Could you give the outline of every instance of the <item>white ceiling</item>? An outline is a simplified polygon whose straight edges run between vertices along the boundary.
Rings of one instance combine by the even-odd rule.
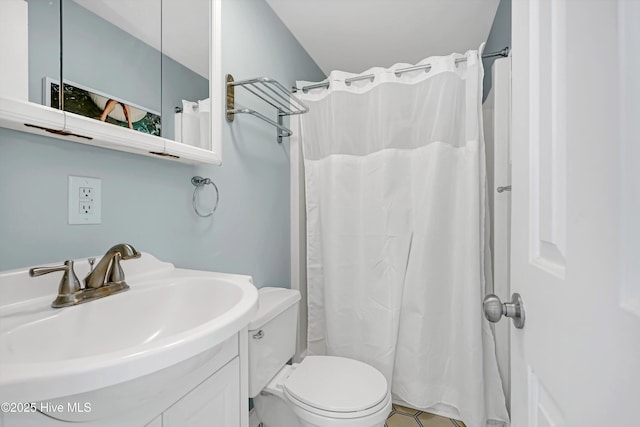
[[[373,66],[387,67],[399,62],[415,63],[428,56],[449,54],[478,48],[487,38],[500,0],[265,0],[324,72],[328,75],[333,69],[359,73]],[[163,0],[162,49],[168,56],[206,78],[209,74],[208,52],[209,46],[209,31],[208,20],[210,0],[189,0],[190,7],[184,7],[184,0]],[[160,50],[160,0],[74,0],[79,4],[155,48]]]
[[[209,78],[209,8],[210,0],[189,0],[186,8],[184,0],[162,0],[162,11],[160,0],[74,0],[75,2],[156,49],[160,51],[162,35],[162,50],[166,55],[207,79]],[[162,28],[160,24],[162,16]]]
[[[323,71],[327,75],[333,70],[339,70],[359,73],[374,66],[387,67],[399,62],[414,63],[429,56],[449,54],[453,52],[463,53],[470,49],[477,49],[482,42],[486,41],[500,0],[266,0],[271,7]]]

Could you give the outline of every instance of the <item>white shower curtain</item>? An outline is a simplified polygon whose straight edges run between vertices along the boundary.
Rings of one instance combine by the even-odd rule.
[[[464,421],[468,427],[509,424],[496,361],[492,332],[481,311],[485,280],[486,220],[486,177],[481,118],[481,86],[483,71],[477,50],[466,54],[427,58],[419,64],[431,64],[430,71],[418,70],[396,75],[394,71],[410,64],[397,64],[389,69],[373,68],[362,74],[374,74],[374,80],[344,81],[356,75],[335,71],[329,76],[330,87],[297,92],[310,107],[310,113],[298,117],[304,158],[307,219],[308,353],[344,356],[362,360],[378,368],[389,381],[395,402]],[[298,88],[310,83],[298,82]]]

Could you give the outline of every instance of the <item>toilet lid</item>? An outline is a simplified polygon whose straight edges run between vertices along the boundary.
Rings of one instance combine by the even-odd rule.
[[[362,411],[380,403],[387,396],[387,382],[384,376],[376,369],[365,363],[351,359],[329,356],[307,356],[297,367],[284,383],[284,387],[290,396],[308,405],[318,409],[334,412],[351,412]]]

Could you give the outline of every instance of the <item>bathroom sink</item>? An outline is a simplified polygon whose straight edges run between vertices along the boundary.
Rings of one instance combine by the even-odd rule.
[[[0,388],[0,401],[30,402],[77,394],[132,380],[172,366],[204,352],[223,342],[246,326],[253,315],[257,304],[257,292],[249,276],[245,276],[174,268],[172,264],[160,262],[148,253],[139,260],[128,261],[125,267],[130,290],[77,306],[56,309],[49,307],[57,289],[56,278],[29,278],[24,269],[0,273]],[[82,261],[76,261],[78,277],[84,277]]]

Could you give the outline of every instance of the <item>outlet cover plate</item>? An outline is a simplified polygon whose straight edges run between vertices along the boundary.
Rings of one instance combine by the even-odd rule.
[[[101,224],[101,188],[102,180],[98,178],[74,176],[69,176],[68,189],[68,224]]]

